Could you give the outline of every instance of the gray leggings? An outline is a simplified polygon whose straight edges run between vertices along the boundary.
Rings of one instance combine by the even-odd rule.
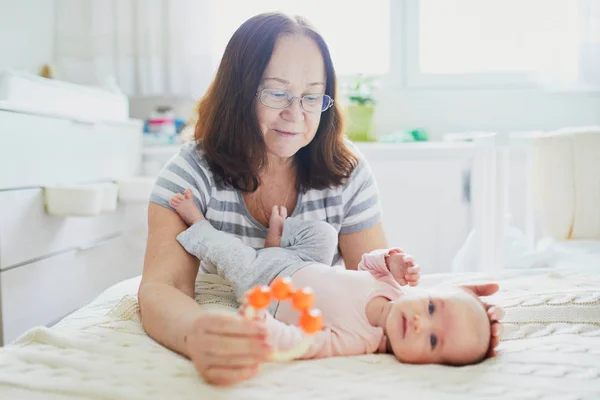
[[[246,291],[257,285],[268,285],[276,278],[282,276],[290,276],[304,266],[316,263],[331,265],[337,244],[338,238],[338,233],[332,226],[325,222],[317,221],[304,221],[291,218],[287,218],[285,222],[281,242],[281,247],[273,247],[256,250],[244,244],[237,238],[230,234],[219,231],[212,226],[207,219],[196,223],[176,237],[179,243],[191,254],[203,261],[210,270],[216,270],[218,275],[231,282],[236,298],[240,303]],[[274,312],[275,304],[269,311]]]

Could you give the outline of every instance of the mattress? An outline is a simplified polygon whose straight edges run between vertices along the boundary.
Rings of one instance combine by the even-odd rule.
[[[387,354],[265,364],[256,378],[230,388],[218,388],[203,383],[189,361],[156,343],[145,334],[140,324],[136,298],[139,277],[116,284],[87,306],[77,311],[52,328],[35,328],[22,335],[16,342],[0,350],[0,399],[69,399],[78,398],[101,399],[261,399],[282,397],[286,399],[397,399],[406,394],[422,399],[600,399],[600,274],[592,269],[557,268],[539,270],[503,271],[490,275],[437,274],[422,277],[422,285],[429,287],[447,284],[495,280],[501,284],[501,291],[488,300],[505,307],[505,328],[498,356],[473,366],[458,367],[403,365]],[[235,306],[230,287],[214,276],[200,276],[196,286],[197,300],[204,308],[234,312]]]

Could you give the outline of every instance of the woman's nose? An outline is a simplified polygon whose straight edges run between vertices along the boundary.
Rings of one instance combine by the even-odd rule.
[[[304,120],[304,111],[301,106],[299,98],[294,98],[292,102],[288,107],[283,110],[283,114],[285,119],[291,121],[300,121]]]

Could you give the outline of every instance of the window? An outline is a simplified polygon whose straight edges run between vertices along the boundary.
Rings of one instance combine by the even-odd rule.
[[[571,0],[409,0],[406,14],[407,32],[407,75],[409,85],[421,86],[510,85],[525,86],[550,76],[558,75],[562,77],[578,74],[578,40],[579,2]]]
[[[329,47],[337,74],[341,76],[347,76],[361,73],[369,75],[387,73],[389,66],[390,31],[389,0],[377,0],[349,2],[318,0],[304,0],[300,1],[280,0],[223,1],[215,0],[213,6],[213,50],[216,68],[228,41],[236,29],[248,18],[259,13],[269,11],[279,11],[306,17],[324,37]]]

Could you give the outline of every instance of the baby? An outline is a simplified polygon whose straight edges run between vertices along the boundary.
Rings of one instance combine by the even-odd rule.
[[[411,259],[398,249],[376,251],[363,255],[358,271],[347,270],[340,266],[330,266],[337,241],[337,232],[327,223],[286,218],[286,208],[274,208],[269,223],[269,233],[265,248],[257,251],[245,245],[232,235],[215,230],[197,208],[189,190],[172,198],[170,204],[190,227],[176,238],[186,250],[202,260],[206,269],[216,273],[231,282],[238,301],[243,302],[245,292],[257,285],[268,285],[274,278],[291,277],[295,287],[312,287],[315,295],[315,307],[322,311],[324,328],[315,335],[314,344],[299,358],[303,359],[391,352],[401,362],[422,364],[427,363],[462,365],[480,362],[486,355],[490,345],[490,321],[481,300],[469,291],[458,288],[405,293],[399,283],[416,285],[418,278],[418,268],[414,266]],[[290,348],[302,340],[303,332],[295,324],[299,315],[288,302],[272,304],[266,317],[270,342],[278,349]]]

